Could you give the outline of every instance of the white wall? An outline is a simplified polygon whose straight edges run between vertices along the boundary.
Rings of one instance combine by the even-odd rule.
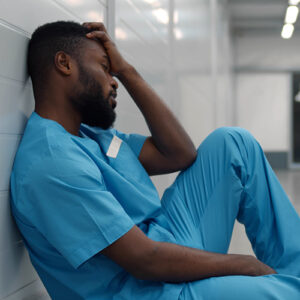
[[[285,40],[280,37],[280,34],[259,32],[255,33],[251,32],[236,36],[234,40],[234,62],[236,83],[235,88],[236,113],[235,117],[236,121],[236,125],[245,127],[251,131],[258,139],[262,145],[265,151],[281,151],[290,152],[291,118],[291,107],[292,103],[291,94],[291,72],[300,70],[300,60],[299,49],[300,37],[296,30],[294,36],[289,40]]]
[[[289,132],[290,120],[289,116],[290,112],[290,74],[283,72],[272,73],[262,72],[256,73],[251,72],[249,73],[243,72],[237,74],[236,85],[237,108],[238,113],[236,118],[238,126],[248,129],[256,138],[260,143],[264,151],[269,151],[288,152],[290,143]]]
[[[194,15],[194,18],[190,18],[188,24],[193,35],[188,39],[184,39],[175,43],[175,48],[177,51],[176,61],[179,80],[180,98],[180,112],[181,120],[192,137],[197,147],[205,137],[214,129],[221,126],[232,125],[232,97],[231,93],[232,89],[231,41],[227,1],[205,0],[207,1],[184,1],[187,5],[187,14]]]
[[[0,39],[5,42],[0,44],[0,169],[2,173],[0,177],[0,300],[48,298],[30,262],[22,241],[11,218],[9,208],[9,177],[15,153],[24,129],[28,117],[33,110],[34,104],[30,82],[28,82],[25,67],[25,56],[28,39],[35,28],[39,25],[49,21],[62,20],[93,21],[104,20],[108,26],[110,33],[116,37],[116,42],[124,56],[132,63],[169,106],[185,127],[197,146],[215,127],[232,124],[231,79],[231,56],[229,26],[226,0],[109,0],[12,0],[8,1],[0,0]],[[120,86],[119,90],[116,128],[125,132],[149,133],[143,118],[125,90]],[[152,177],[160,193],[173,181],[176,174]],[[157,16],[157,8],[163,9],[170,19],[165,22]]]

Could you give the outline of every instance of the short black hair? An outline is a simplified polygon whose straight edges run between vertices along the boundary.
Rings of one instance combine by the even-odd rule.
[[[91,31],[77,22],[69,21],[56,21],[58,22],[47,23],[37,28],[32,35],[28,45],[27,64],[28,72],[32,79],[32,81],[39,84],[44,82],[47,78],[47,74],[49,67],[53,66],[55,54],[59,51],[63,51],[76,59],[80,59],[81,48],[86,34]]]

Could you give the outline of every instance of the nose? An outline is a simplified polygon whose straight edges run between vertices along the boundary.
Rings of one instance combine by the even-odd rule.
[[[117,90],[118,88],[118,83],[114,77],[110,75],[111,79],[111,82],[110,83],[114,90]]]

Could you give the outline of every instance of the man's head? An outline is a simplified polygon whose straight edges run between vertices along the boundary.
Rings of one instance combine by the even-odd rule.
[[[99,126],[103,128],[107,128],[111,126],[115,119],[114,107],[117,105],[114,99],[116,95],[117,83],[112,77],[109,71],[110,66],[108,57],[102,45],[97,41],[88,39],[85,34],[91,31],[78,23],[59,21],[60,22],[48,23],[38,28],[33,34],[28,47],[28,70],[32,80],[36,103],[38,102],[42,103],[50,88],[53,90],[53,86],[59,90],[58,92],[72,107],[76,111],[81,115],[82,122],[92,126]],[[47,103],[48,108],[52,103]]]

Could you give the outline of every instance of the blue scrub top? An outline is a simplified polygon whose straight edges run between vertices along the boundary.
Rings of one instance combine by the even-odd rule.
[[[149,238],[158,241],[176,242],[161,209],[160,199],[150,177],[137,159],[146,137],[135,134],[125,134],[113,129],[106,130],[81,123],[79,136],[72,135],[55,121],[41,117],[36,112],[32,112],[16,155],[11,176],[11,206],[13,215],[22,235],[32,263],[37,271],[49,294],[54,299],[72,300],[83,299],[131,299],[178,299],[183,284],[137,280],[109,258],[97,253],[105,248],[129,231],[135,224],[140,227]]]

